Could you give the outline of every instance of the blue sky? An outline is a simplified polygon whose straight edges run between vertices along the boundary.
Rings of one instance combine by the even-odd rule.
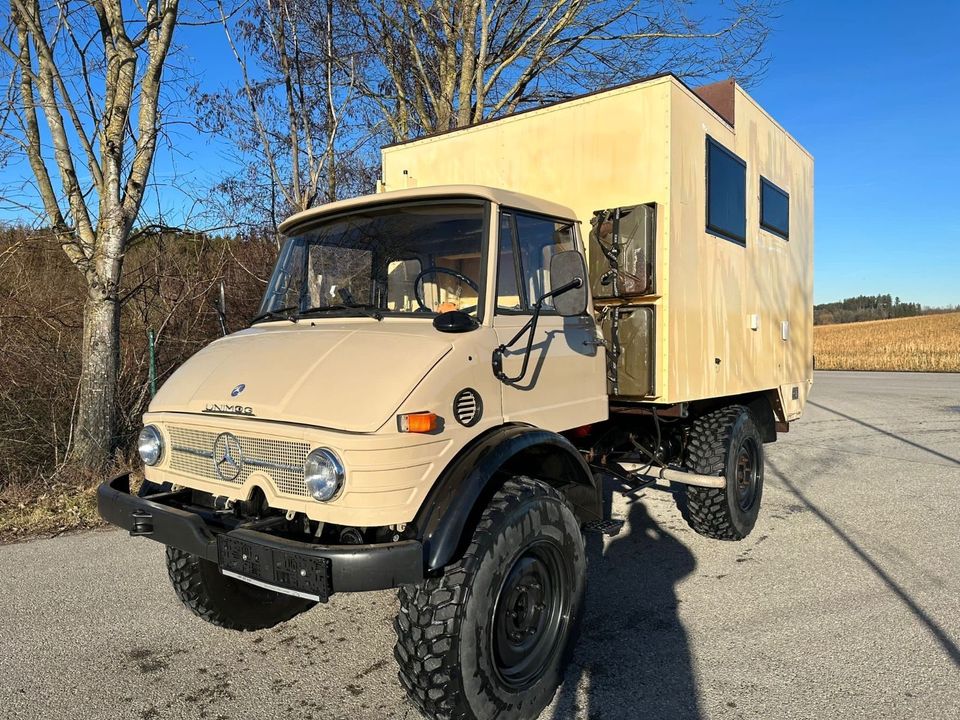
[[[928,305],[960,304],[960,46],[955,33],[960,24],[960,2],[923,2],[923,11],[900,2],[792,0],[783,4],[768,47],[772,60],[765,78],[748,91],[815,156],[816,194],[815,302],[825,302],[859,294],[888,293]],[[201,188],[209,184],[227,162],[227,148],[213,138],[198,137],[185,128],[174,133],[175,155],[158,155],[156,178],[161,184],[177,179],[160,194],[160,202],[174,217],[190,214],[175,186]],[[188,63],[205,85],[220,85],[236,73],[217,28],[185,28],[179,39],[186,48]],[[22,162],[0,173],[4,181],[29,169]]]
[[[815,301],[824,302],[859,294],[889,293],[927,305],[960,304],[960,39],[960,2],[923,2],[923,7],[899,2],[812,2],[795,0],[783,8],[769,46],[772,61],[765,79],[749,92],[815,156]]]

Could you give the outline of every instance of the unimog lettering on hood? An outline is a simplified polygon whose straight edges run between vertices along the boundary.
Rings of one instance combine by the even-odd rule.
[[[211,403],[206,405],[202,412],[207,413],[212,413],[233,414],[247,416],[254,416],[253,408],[249,406],[226,404],[215,404]]]

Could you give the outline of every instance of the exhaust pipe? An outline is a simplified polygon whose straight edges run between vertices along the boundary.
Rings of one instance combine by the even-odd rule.
[[[702,475],[676,469],[659,467],[653,467],[643,472],[637,472],[647,466],[633,463],[620,463],[619,465],[633,478],[650,481],[663,480],[670,482],[703,487],[722,489],[726,487],[726,478],[722,476],[714,476]]]

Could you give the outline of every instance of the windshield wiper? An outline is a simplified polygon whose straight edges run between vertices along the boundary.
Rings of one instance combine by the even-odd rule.
[[[319,314],[330,311],[356,311],[365,316],[370,317],[378,321],[383,321],[383,315],[376,306],[370,304],[360,303],[342,303],[332,305],[311,307],[298,313],[290,318],[295,320],[315,314]]]
[[[289,313],[297,309],[297,306],[287,306],[279,309],[264,312],[257,315],[250,321],[250,325],[252,325],[265,320],[273,320],[286,319],[296,323],[296,316],[290,315]]]

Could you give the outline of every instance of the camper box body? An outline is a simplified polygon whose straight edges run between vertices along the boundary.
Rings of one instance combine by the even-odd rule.
[[[630,308],[618,313],[626,322],[621,353],[640,353],[638,362],[620,363],[625,385],[610,387],[613,405],[638,401],[664,405],[775,390],[778,421],[787,422],[800,416],[812,379],[813,203],[813,158],[741,88],[730,81],[692,90],[670,74],[465,128],[382,149],[382,191],[455,183],[489,185],[541,197],[573,208],[581,222],[581,235],[589,255],[599,253],[591,223],[597,210],[651,206],[651,286],[638,296],[594,299],[602,327],[618,304]],[[745,167],[745,232],[727,232],[716,225],[729,226],[730,167],[736,184],[736,162]],[[789,208],[788,228],[761,216],[762,193],[772,209],[775,201]],[[639,369],[649,373],[649,383],[631,384],[627,375]],[[717,162],[717,179],[708,183],[708,162]],[[712,216],[708,217],[708,196],[715,192]],[[630,387],[644,387],[642,397],[630,392]]]

